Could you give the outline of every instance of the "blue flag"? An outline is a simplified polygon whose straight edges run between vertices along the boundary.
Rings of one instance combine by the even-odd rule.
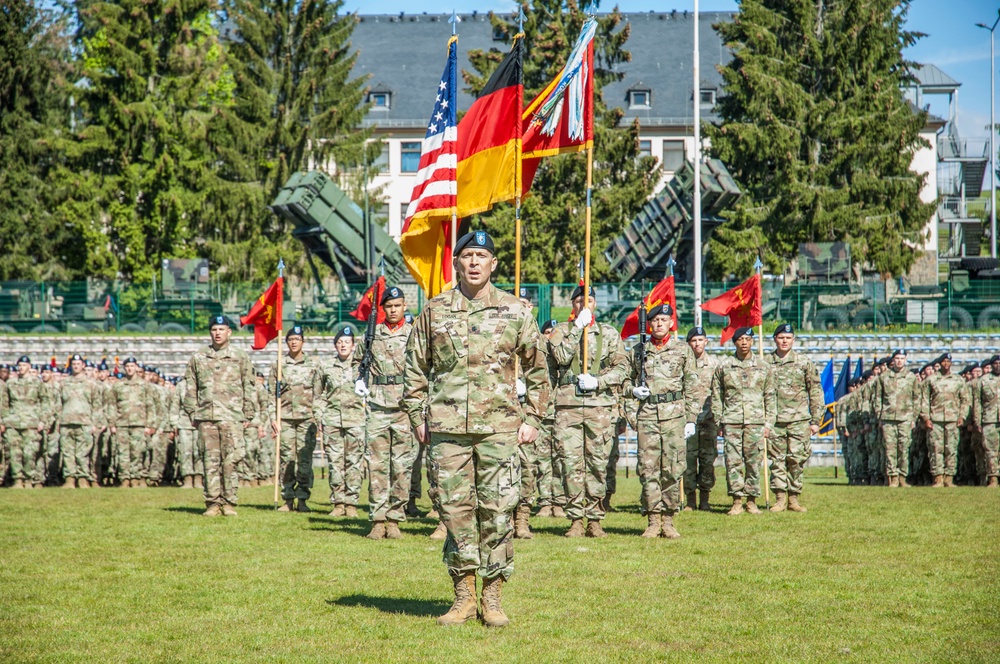
[[[835,402],[834,365],[832,357],[828,362],[821,374],[821,385],[823,389],[825,402],[826,406],[822,422],[821,422],[819,435],[824,435],[832,432],[834,419],[833,416],[833,406]]]
[[[853,378],[857,380],[861,378],[861,377],[864,372],[864,360],[862,356],[858,361],[857,365],[856,365]]]
[[[849,354],[843,365],[836,384],[834,391],[835,400],[839,400],[848,393],[848,384],[851,377],[851,362]]]

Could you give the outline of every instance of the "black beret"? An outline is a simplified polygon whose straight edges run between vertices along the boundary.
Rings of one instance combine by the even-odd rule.
[[[571,301],[583,296],[583,286],[581,285],[575,288],[571,295]],[[591,285],[589,292],[591,297],[596,297],[595,289]]]
[[[220,325],[222,326],[231,327],[231,323],[227,317],[222,315],[212,315],[209,319],[209,328]]]
[[[145,369],[145,371],[155,373],[159,373],[156,367],[148,366]]]
[[[520,287],[519,292],[519,297],[523,299],[529,299],[529,292],[527,288],[525,287]]]
[[[71,358],[71,363],[72,361],[76,361],[78,360],[82,362],[85,361],[82,355],[78,354],[74,354]]]
[[[988,359],[984,364],[991,364],[995,363],[1000,362],[1000,354],[997,354]]]
[[[51,373],[52,369],[51,365],[47,364],[42,364],[39,371],[44,372],[49,371]]]
[[[351,325],[346,325],[338,331],[334,338],[334,342],[345,336],[348,337],[354,338],[354,333],[353,329]]]
[[[906,357],[906,351],[901,348],[897,349],[889,356],[889,360],[891,360],[898,356]]]
[[[17,360],[17,364],[24,363],[26,363],[31,364],[30,359],[27,355],[23,355]]]
[[[754,332],[752,327],[741,327],[737,328],[732,337],[733,342],[744,336],[754,337]]]
[[[779,324],[775,329],[772,336],[775,338],[780,334],[786,333],[789,334],[794,334],[794,331],[792,325],[787,323]]]
[[[936,361],[936,363],[942,362],[946,360],[951,362],[952,358],[950,352],[944,352]]]
[[[98,369],[102,371],[108,371],[109,367],[106,362],[102,360],[100,364],[98,365]]]
[[[413,314],[408,311],[407,310],[404,314],[403,318],[405,322],[412,325],[414,321],[414,317]]]
[[[92,368],[96,366],[94,364],[92,361],[88,360],[85,361],[85,366],[88,367]]]
[[[867,370],[862,374],[861,379],[862,381],[866,380],[872,377],[873,375],[872,371],[871,370]]]
[[[554,328],[558,325],[558,321],[554,319],[550,319],[545,322],[542,326],[540,332],[545,333]]]
[[[486,231],[474,231],[467,234],[458,239],[455,246],[454,255],[459,256],[464,249],[468,247],[487,249],[491,254],[495,254],[495,248],[493,240]]]
[[[651,320],[657,316],[660,315],[672,316],[673,311],[670,306],[671,305],[665,303],[665,304],[658,305],[650,309],[647,314],[647,320]]]
[[[125,376],[120,372],[115,372],[114,375],[116,379],[121,379]]]
[[[123,366],[130,364],[130,363],[138,365],[138,363],[135,357],[130,356],[124,360]]]
[[[401,289],[395,285],[391,287],[387,287],[383,293],[380,303],[382,305],[391,300],[398,299],[404,299],[405,295]]]
[[[919,374],[921,371],[922,370],[918,367],[914,367],[910,369],[910,372],[914,374]]]
[[[694,338],[700,336],[707,337],[704,328],[700,326],[695,326],[689,330],[685,339],[689,342]]]
[[[976,369],[980,368],[980,366],[978,362],[974,362],[970,364],[966,366],[966,367],[963,371],[963,373],[971,372]]]
[[[290,328],[286,334],[286,339],[291,338],[289,337],[295,336],[304,337],[303,329],[301,326],[295,325]]]
[[[72,371],[70,367],[66,367],[63,371],[63,373],[68,375],[72,373]]]

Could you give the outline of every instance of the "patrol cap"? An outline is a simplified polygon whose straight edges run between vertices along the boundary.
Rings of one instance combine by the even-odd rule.
[[[85,361],[82,355],[78,354],[75,354],[71,356],[71,362],[79,360],[77,361],[85,362]]]
[[[737,328],[732,337],[733,343],[739,339],[744,336],[754,337],[753,327],[741,327]]]
[[[493,240],[487,232],[481,230],[468,233],[459,238],[455,246],[454,255],[459,256],[464,249],[468,247],[485,249],[495,255],[495,248]]]
[[[542,326],[540,330],[543,334],[554,328],[558,325],[558,321],[554,319],[550,319],[545,321]]]
[[[404,299],[405,296],[402,290],[398,286],[393,286],[385,289],[380,301],[380,306],[383,305],[389,301],[396,299]]]
[[[659,315],[672,316],[673,311],[669,304],[664,304],[658,305],[650,309],[647,314],[647,320],[651,320]]]
[[[295,336],[304,337],[303,328],[300,326],[296,325],[292,326],[286,334],[286,339],[291,338],[289,337]]]
[[[210,329],[215,326],[221,326],[232,327],[230,320],[226,316],[222,315],[214,315],[209,317],[209,327]]]
[[[772,336],[775,338],[780,334],[794,334],[794,330],[791,324],[787,323],[783,323],[778,325],[775,329]]]
[[[696,337],[708,337],[703,327],[699,326],[695,326],[689,330],[686,336],[686,341],[690,342],[690,341]]]
[[[24,363],[26,363],[31,364],[30,359],[27,355],[23,355],[17,360],[17,364]]]
[[[583,285],[578,285],[574,290],[571,295],[571,301],[583,296]],[[596,294],[595,290],[592,285],[589,290],[589,295],[596,298]]]
[[[131,356],[129,356],[124,360],[123,365],[124,366],[131,364],[129,363],[136,364],[138,367],[138,363],[135,357]]]
[[[354,332],[351,325],[345,325],[338,331],[334,338],[334,343],[338,340],[343,337],[349,337],[353,340],[354,336]]]

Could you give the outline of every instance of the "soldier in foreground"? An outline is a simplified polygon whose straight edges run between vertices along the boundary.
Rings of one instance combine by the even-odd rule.
[[[686,465],[686,440],[694,436],[696,429],[695,423],[701,404],[691,396],[698,380],[693,353],[688,345],[669,334],[673,324],[672,310],[669,304],[655,306],[648,313],[651,336],[644,350],[638,345],[630,356],[629,378],[625,383],[624,390],[639,402],[636,416],[638,448],[638,472],[642,486],[641,509],[648,519],[648,525],[641,537],[679,539],[680,535],[673,522],[673,517],[680,509],[680,484]],[[646,385],[639,384],[640,375],[644,376]]]
[[[714,464],[718,455],[717,446],[718,429],[711,411],[711,381],[718,360],[706,352],[707,338],[704,328],[697,326],[688,331],[686,340],[694,356],[694,372],[697,377],[697,381],[689,393],[690,397],[698,402],[699,411],[695,422],[696,428],[694,436],[686,439],[686,468],[683,479],[687,501],[686,510],[693,510],[695,505],[695,491],[698,491],[698,510],[709,511],[709,498],[716,481]]]
[[[881,436],[885,446],[885,473],[890,487],[909,487],[906,478],[909,473],[909,459],[912,434],[920,401],[919,384],[914,374],[906,370],[906,352],[900,349],[891,354],[888,370],[880,374],[874,385],[874,402],[881,428]]]
[[[549,400],[545,353],[539,347],[542,341],[530,310],[515,297],[498,290],[489,281],[497,266],[493,241],[485,231],[464,235],[456,244],[454,266],[460,285],[430,300],[416,322],[406,348],[406,378],[403,404],[420,444],[429,446],[429,465],[439,487],[441,517],[448,531],[443,558],[453,581],[455,598],[451,609],[437,620],[440,625],[461,624],[476,616],[476,572],[484,579],[479,615],[486,626],[504,626],[510,623],[501,606],[501,588],[513,572],[512,514],[519,499],[519,463],[516,446],[534,442]],[[518,358],[525,386],[525,403],[518,403],[516,388]]]
[[[185,377],[187,388],[182,405],[197,428],[204,454],[206,516],[236,516],[237,492],[238,488],[237,465],[243,453],[243,429],[249,427],[254,416],[255,389],[252,364],[246,352],[230,345],[231,327],[225,316],[211,316],[210,321],[211,345],[195,354],[188,362]]]
[[[956,470],[959,427],[963,424],[963,414],[967,408],[966,401],[968,395],[963,378],[951,372],[952,362],[950,353],[946,353],[940,357],[940,371],[922,384],[921,401],[921,417],[927,430],[927,444],[931,475],[935,478],[932,487],[951,487]]]
[[[103,402],[96,382],[85,375],[85,360],[78,354],[72,357],[70,366],[72,375],[63,381],[60,388],[60,411],[59,420],[63,475],[65,479],[62,488],[89,488],[92,471],[90,460],[95,436],[102,428],[100,418],[103,411]]]
[[[791,324],[778,325],[773,334],[776,348],[767,358],[771,364],[776,392],[775,424],[767,443],[771,485],[776,497],[775,505],[770,508],[772,512],[792,511],[805,513],[806,509],[797,500],[803,489],[802,475],[804,468],[811,454],[811,436],[818,433],[825,406],[825,400],[818,373],[813,362],[793,351],[794,331]]]
[[[348,325],[342,328],[335,337],[336,356],[322,364],[321,369],[323,421],[322,421],[324,446],[327,458],[330,499],[333,506],[330,516],[356,518],[357,506],[362,483],[362,462],[365,445],[365,412],[363,400],[354,393],[357,368],[353,360],[355,341],[352,327]]]
[[[734,503],[727,514],[734,516],[744,513],[743,499],[747,500],[745,511],[751,514],[761,514],[755,502],[760,493],[760,471],[764,456],[765,442],[773,430],[776,408],[776,394],[772,370],[767,363],[752,352],[754,337],[753,328],[741,327],[736,330],[732,338],[736,349],[735,354],[722,358],[713,375],[712,386],[712,413],[719,425],[724,439],[728,489]]]

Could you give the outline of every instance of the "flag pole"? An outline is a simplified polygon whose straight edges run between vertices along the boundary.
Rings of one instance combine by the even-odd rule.
[[[522,249],[521,244],[521,198],[522,162],[521,147],[522,119],[520,109],[515,120],[518,130],[518,139],[516,143],[515,172],[514,188],[515,192],[515,258],[514,281],[514,296],[520,298],[521,268]],[[524,38],[524,31],[523,27],[524,19],[523,5],[518,5],[518,35],[515,36],[515,40]],[[519,76],[519,83],[523,84],[523,64]]]
[[[584,280],[583,293],[583,299],[584,307],[589,307],[590,277],[591,254],[592,186],[593,152],[592,146],[587,148],[586,154],[587,162],[586,195],[585,228]],[[588,329],[585,325],[583,329],[582,348],[582,369],[583,373],[589,373],[588,350]]]
[[[454,261],[455,255],[455,249],[457,241],[457,215],[456,208],[453,206],[451,216],[451,246],[452,258]],[[457,25],[461,20],[454,9],[450,21],[452,25],[452,37],[457,39]],[[455,275],[452,274],[451,284],[454,286],[455,282]],[[450,49],[450,41],[449,46]]]
[[[701,189],[700,179],[701,173],[700,97],[699,4],[699,0],[694,0],[693,15],[694,21],[693,54],[693,142],[694,173],[693,182],[693,221],[694,267],[693,271],[694,283],[694,326],[702,325],[702,314],[700,306],[702,301],[702,232]]]
[[[767,446],[767,442],[765,438],[764,442],[763,471],[765,507],[769,509],[769,475]],[[758,279],[758,290],[761,301],[761,307],[763,307],[763,290],[761,282],[761,276],[763,265],[759,255],[754,265]],[[764,359],[763,336],[763,315],[761,315],[761,321],[759,325],[759,332],[758,336],[759,342],[759,356],[762,363]]]
[[[276,420],[277,424],[277,432],[275,436],[274,473],[274,503],[276,507],[279,501],[280,442],[281,430],[281,412],[280,389],[282,378],[282,366],[281,333],[283,324],[282,317],[279,314],[277,323],[278,339],[276,346],[277,355],[276,372],[276,383],[274,387]],[[282,282],[280,291],[283,300],[283,272],[285,267],[283,260],[279,258],[278,268],[279,278]],[[278,310],[283,306],[283,301],[279,305]]]

